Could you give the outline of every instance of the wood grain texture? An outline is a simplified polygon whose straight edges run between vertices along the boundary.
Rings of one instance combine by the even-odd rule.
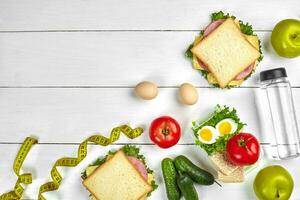
[[[5,31],[18,30],[22,31],[27,30],[197,30],[206,25],[212,12],[223,10],[231,13],[246,21],[251,22],[256,30],[272,30],[275,23],[285,18],[300,18],[300,5],[299,0],[289,0],[288,2],[280,0],[272,0],[256,1],[242,0],[238,1],[232,0],[212,0],[208,1],[198,0],[183,1],[179,0],[163,0],[159,1],[147,0],[131,0],[127,1],[111,0],[91,0],[87,1],[79,0],[54,0],[50,1],[44,0],[1,0],[0,5],[1,10],[0,17],[1,21],[0,30]]]
[[[215,184],[211,186],[196,186],[200,198],[209,200],[214,199],[219,199],[225,196],[230,196],[234,199],[253,200],[255,197],[252,187],[253,180],[258,171],[263,167],[270,164],[279,164],[287,168],[293,176],[295,184],[293,195],[290,200],[299,200],[298,195],[300,192],[300,185],[299,166],[300,158],[283,162],[263,160],[259,162],[259,166],[246,177],[246,181],[241,184],[221,184],[224,186],[221,188]],[[38,145],[34,146],[27,159],[24,164],[23,170],[26,172],[32,172],[34,180],[32,184],[26,188],[24,199],[36,199],[40,184],[50,180],[50,176],[49,172],[56,159],[66,156],[76,156],[77,145],[51,145]],[[195,146],[175,146],[169,149],[163,150],[155,146],[150,146],[140,145],[141,151],[146,157],[149,165],[156,173],[156,180],[159,185],[158,190],[153,193],[149,200],[155,200],[159,199],[166,200],[165,190],[160,168],[160,162],[165,157],[169,157],[173,158],[177,155],[182,154],[186,155],[199,166],[210,171],[211,173],[216,174],[216,173],[204,152]],[[88,199],[89,194],[82,185],[80,177],[83,170],[87,165],[97,158],[106,154],[111,149],[117,149],[121,147],[120,145],[114,145],[106,147],[92,146],[88,148],[89,153],[87,157],[80,165],[75,168],[59,168],[60,171],[64,178],[61,187],[58,191],[44,194],[49,199]],[[7,149],[1,153],[0,162],[0,186],[1,184],[0,193],[8,190],[12,188],[16,178],[11,169],[14,157],[20,145],[8,145],[0,144],[0,149]]]
[[[112,127],[127,123],[134,127],[139,126],[145,127],[145,132],[142,137],[131,141],[124,137],[118,142],[150,143],[148,136],[148,127],[151,121],[155,118],[162,115],[169,115],[174,117],[181,123],[183,131],[183,136],[180,141],[181,144],[194,143],[193,138],[190,130],[192,121],[199,119],[205,120],[214,109],[217,104],[234,106],[238,111],[240,118],[249,125],[243,130],[249,131],[261,138],[261,142],[267,142],[264,137],[260,136],[258,112],[257,114],[255,103],[255,95],[258,89],[244,88],[221,91],[217,89],[202,88],[198,89],[199,95],[199,100],[197,104],[193,106],[184,106],[177,102],[176,98],[178,90],[175,88],[168,88],[160,89],[158,97],[151,101],[140,100],[133,95],[133,89],[129,88],[85,88],[81,89],[75,88],[63,89],[15,88],[17,89],[0,89],[0,142],[21,142],[26,136],[31,135],[35,136],[43,143],[79,143],[89,136],[96,133],[101,133],[108,136]],[[294,93],[296,108],[296,112],[300,113],[300,89],[295,88]]]
[[[134,127],[141,126],[145,128],[145,133],[139,138],[132,141],[122,136],[117,144],[107,147],[100,147],[90,144],[88,157],[76,168],[60,168],[61,172],[65,178],[59,191],[45,194],[48,199],[88,199],[88,193],[81,185],[80,174],[86,165],[111,149],[116,149],[129,142],[139,144],[147,158],[150,166],[157,174],[157,181],[160,187],[150,199],[166,199],[160,168],[160,162],[164,157],[182,154],[186,155],[199,165],[215,173],[204,152],[195,146],[190,128],[191,122],[196,119],[205,119],[218,103],[236,107],[241,119],[249,125],[244,130],[255,134],[262,143],[269,143],[268,137],[261,136],[258,114],[255,106],[259,72],[268,68],[285,66],[293,87],[297,114],[300,114],[300,58],[292,59],[279,58],[272,49],[269,41],[271,30],[278,21],[287,18],[300,18],[300,0],[285,1],[279,0],[239,0],[211,0],[207,1],[195,0],[186,1],[176,0],[90,0],[86,1],[82,0],[0,0],[0,166],[0,194],[13,188],[16,179],[12,169],[13,161],[23,139],[27,136],[37,137],[40,143],[33,148],[22,170],[33,173],[34,183],[27,188],[23,199],[36,199],[39,185],[49,180],[52,165],[58,158],[66,156],[75,156],[79,142],[91,135],[97,133],[108,135],[112,127],[126,123]],[[212,89],[197,71],[193,69],[190,62],[184,58],[184,51],[198,33],[200,29],[204,29],[210,20],[210,13],[220,10],[231,13],[240,19],[253,25],[262,41],[265,56],[256,73],[239,88],[228,90]],[[296,186],[291,200],[299,200],[300,184],[299,158],[283,162],[269,161],[264,157],[261,161],[258,168],[249,175],[246,182],[242,184],[226,184],[221,188],[215,185],[210,187],[196,186],[201,199],[221,199],[228,196],[234,199],[256,199],[252,190],[252,183],[255,175],[259,169],[268,164],[279,164],[284,166],[292,173]],[[161,115],[171,115],[182,123],[183,135],[178,145],[166,150],[159,149],[150,142],[147,128],[152,120]],[[160,95],[154,101],[142,101],[133,96],[133,87],[141,80],[152,80],[160,86]],[[188,81],[198,87],[200,97],[198,103],[193,107],[180,105],[176,99],[178,85]]]
[[[184,82],[189,82],[197,86],[209,86],[206,80],[201,76],[199,72],[193,69],[190,61],[184,57],[184,52],[188,46],[193,40],[199,31],[189,32],[153,32],[73,32],[14,33],[0,33],[0,49],[1,53],[0,60],[0,86],[98,86],[121,87],[134,86],[140,81],[147,80],[151,80],[155,82],[160,86],[177,86]],[[265,58],[259,65],[257,71],[251,78],[244,82],[243,86],[258,86],[259,71],[274,67],[280,67],[284,66],[287,68],[289,77],[293,86],[300,86],[299,72],[300,66],[300,57],[295,59],[284,59],[277,56],[270,45],[269,41],[270,33],[259,33],[259,37],[262,39]]]

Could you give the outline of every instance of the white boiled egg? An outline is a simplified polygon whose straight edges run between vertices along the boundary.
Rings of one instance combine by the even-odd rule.
[[[203,143],[207,144],[211,144],[215,143],[217,138],[219,137],[219,134],[215,128],[211,126],[205,126],[200,129],[199,128],[198,135],[198,139]]]
[[[219,124],[216,125],[216,129],[221,136],[223,136],[227,134],[231,134],[235,132],[237,130],[237,126],[236,122],[232,119],[230,118],[226,118],[228,119],[224,119],[217,123]]]

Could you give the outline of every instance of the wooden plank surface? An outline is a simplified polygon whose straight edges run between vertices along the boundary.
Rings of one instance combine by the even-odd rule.
[[[215,173],[204,152],[194,145],[190,125],[193,120],[207,117],[217,103],[230,105],[236,107],[242,120],[249,125],[244,129],[258,136],[264,148],[269,141],[267,137],[262,137],[259,125],[260,121],[255,103],[259,85],[258,82],[259,72],[268,68],[285,66],[292,84],[297,115],[300,113],[300,58],[286,59],[278,57],[273,50],[269,41],[272,28],[279,21],[286,18],[300,18],[300,0],[285,1],[279,0],[252,1],[218,0],[203,1],[195,0],[186,1],[174,0],[146,1],[134,0],[125,1],[115,0],[51,0],[0,0],[0,156],[0,194],[13,188],[16,179],[12,169],[13,160],[23,139],[27,136],[37,137],[40,143],[33,148],[22,169],[33,173],[34,181],[25,191],[24,199],[36,199],[39,185],[49,180],[49,173],[55,159],[66,156],[75,156],[79,142],[91,135],[99,132],[107,136],[111,128],[124,123],[145,128],[145,134],[132,142],[123,136],[115,145],[103,148],[90,144],[88,157],[77,168],[59,169],[65,178],[59,191],[46,194],[47,199],[88,199],[88,194],[81,184],[80,174],[86,165],[109,150],[120,148],[124,143],[131,142],[140,146],[150,165],[157,173],[157,180],[160,186],[150,199],[165,199],[166,197],[160,170],[160,162],[164,157],[185,154],[201,166]],[[262,41],[265,56],[256,73],[239,88],[228,90],[212,89],[184,57],[184,51],[201,29],[205,28],[210,19],[210,13],[221,10],[228,12],[253,25]],[[300,190],[299,158],[287,161],[268,161],[265,156],[261,161],[258,168],[249,175],[246,182],[242,184],[224,184],[222,188],[215,185],[210,187],[197,187],[201,199],[219,199],[229,196],[235,199],[255,199],[252,189],[253,179],[259,169],[268,164],[279,164],[284,166],[292,173],[296,186],[291,200],[299,200]],[[182,123],[183,135],[178,145],[166,150],[160,149],[150,143],[147,127],[153,118],[165,114],[173,116]],[[159,85],[160,94],[155,100],[146,102],[135,98],[133,94],[133,86],[144,79],[155,81]],[[198,103],[192,107],[180,105],[176,99],[178,85],[187,81],[197,86],[200,96]]]
[[[27,30],[197,30],[206,25],[211,13],[216,11],[223,10],[238,16],[243,20],[251,22],[256,30],[271,30],[276,22],[285,18],[299,18],[300,14],[299,0],[289,0],[288,2],[280,0],[272,0],[256,1],[242,0],[238,1],[232,0],[225,0],[221,1],[217,0],[204,1],[198,0],[183,1],[179,0],[162,0],[158,1],[146,0],[142,1],[138,0],[121,1],[117,0],[103,0],[99,1],[95,0],[84,1],[80,0],[54,0],[50,1],[44,0],[1,0],[0,5],[1,10],[0,17],[1,21],[0,30],[5,31],[18,30],[22,31]]]
[[[28,186],[24,198],[32,199],[36,199],[38,189],[41,184],[50,180],[49,172],[56,159],[66,156],[75,156],[78,145],[57,145],[53,144],[49,145],[44,144],[34,146],[28,158],[24,164],[23,168],[26,172],[30,172],[34,173],[34,180],[32,185]],[[223,187],[221,188],[215,184],[211,186],[197,186],[196,188],[199,194],[199,198],[204,199],[219,199],[225,196],[230,196],[236,199],[256,199],[252,190],[252,183],[256,174],[260,168],[270,164],[279,164],[287,168],[292,173],[295,183],[294,193],[290,200],[299,200],[298,195],[300,192],[300,185],[299,166],[300,158],[283,162],[261,160],[258,167],[248,175],[246,181],[241,184],[222,184]],[[211,164],[208,160],[204,152],[195,146],[175,146],[169,149],[164,150],[152,145],[139,145],[143,154],[147,157],[148,164],[156,173],[156,179],[160,186],[148,200],[167,200],[163,183],[160,167],[161,160],[165,157],[174,157],[180,154],[187,155],[193,162],[215,174],[216,173]],[[88,199],[89,194],[84,188],[81,183],[80,177],[83,170],[87,165],[100,156],[104,155],[111,149],[118,149],[121,145],[114,145],[107,147],[101,147],[93,145],[89,147],[88,157],[76,168],[59,168],[64,178],[61,187],[59,191],[46,193],[45,196],[49,199]],[[13,187],[14,181],[16,180],[15,176],[11,170],[14,156],[16,153],[19,145],[10,145],[0,144],[0,149],[7,149],[2,154],[0,158],[0,186],[1,184],[0,192],[8,190]]]
[[[0,142],[22,142],[24,138],[28,135],[36,136],[41,143],[79,143],[92,134],[101,133],[108,136],[112,127],[129,122],[133,126],[140,126],[145,128],[145,136],[134,140],[134,142],[149,143],[148,132],[148,128],[151,121],[155,118],[162,115],[169,115],[174,117],[182,124],[183,134],[180,143],[193,143],[192,134],[190,130],[192,121],[199,119],[206,119],[213,110],[215,105],[220,104],[232,105],[238,110],[240,118],[249,125],[244,129],[260,137],[259,120],[255,104],[255,94],[258,89],[246,88],[235,89],[226,91],[221,91],[217,89],[203,88],[198,89],[200,97],[198,103],[194,106],[184,106],[178,103],[176,99],[178,90],[175,88],[166,88],[160,89],[160,93],[156,100],[150,101],[143,101],[133,96],[133,88],[118,88],[114,89],[108,88],[82,88],[84,89],[72,88],[49,89],[41,88],[18,88],[14,89],[0,89]],[[296,112],[300,113],[300,89],[295,88],[294,93],[296,105]],[[127,138],[123,137],[119,142],[129,142]],[[262,142],[267,142],[261,137]]]
[[[184,82],[188,81],[197,86],[209,86],[206,80],[201,77],[200,73],[193,69],[189,60],[184,57],[184,51],[198,33],[198,31],[188,32],[151,32],[75,32],[11,33],[0,33],[1,66],[0,71],[0,86],[8,87],[13,86],[85,86],[108,86],[112,87],[127,86],[134,86],[140,81],[147,79],[154,81],[161,86],[177,86]],[[265,59],[260,63],[256,73],[251,78],[244,82],[243,86],[258,86],[259,71],[274,67],[279,67],[286,66],[291,83],[294,86],[300,87],[299,71],[300,67],[300,58],[292,59],[284,59],[277,56],[271,47],[269,41],[270,33],[259,32],[259,36],[262,40]]]

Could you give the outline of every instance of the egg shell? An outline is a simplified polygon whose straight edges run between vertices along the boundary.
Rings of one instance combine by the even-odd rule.
[[[188,83],[183,83],[179,88],[179,99],[181,103],[188,105],[194,105],[198,100],[198,93],[196,88],[192,85]]]
[[[158,89],[156,84],[148,81],[143,81],[136,85],[135,90],[136,95],[145,100],[150,100],[155,98],[158,94]]]

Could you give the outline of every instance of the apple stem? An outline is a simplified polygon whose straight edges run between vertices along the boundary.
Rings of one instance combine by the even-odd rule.
[[[294,39],[296,43],[296,45],[300,45],[300,34],[295,34],[294,37]]]
[[[279,199],[280,197],[279,190],[276,190],[276,199]]]

